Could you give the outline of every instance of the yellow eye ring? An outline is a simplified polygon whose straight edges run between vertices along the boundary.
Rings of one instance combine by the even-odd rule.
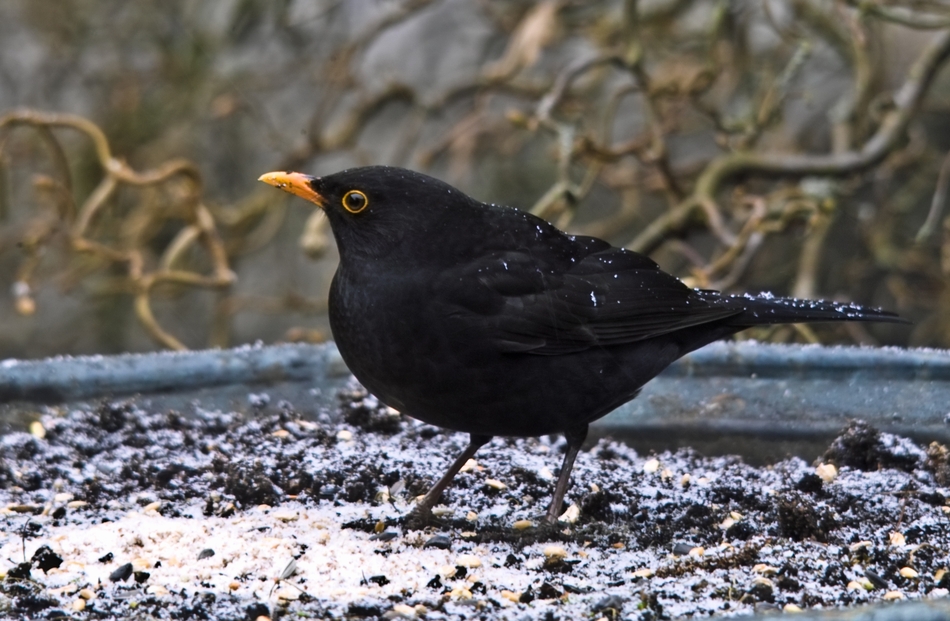
[[[368,205],[368,199],[363,192],[356,190],[351,190],[344,195],[342,199],[342,205],[349,213],[358,213],[364,210]]]

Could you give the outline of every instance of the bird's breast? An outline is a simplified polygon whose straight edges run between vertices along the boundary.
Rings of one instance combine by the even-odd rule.
[[[344,361],[360,382],[387,404],[400,409],[412,407],[415,394],[423,390],[420,386],[433,371],[429,367],[438,355],[446,356],[448,348],[434,343],[443,332],[433,314],[429,293],[423,279],[386,270],[354,272],[342,269],[335,275],[330,291],[329,316],[333,335]]]

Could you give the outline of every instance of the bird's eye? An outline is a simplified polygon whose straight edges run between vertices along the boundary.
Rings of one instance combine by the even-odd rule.
[[[342,200],[343,207],[350,213],[358,213],[364,210],[368,205],[368,200],[365,194],[357,190],[351,190],[345,194]]]

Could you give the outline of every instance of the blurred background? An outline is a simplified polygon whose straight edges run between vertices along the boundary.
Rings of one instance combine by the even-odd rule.
[[[530,210],[572,232],[596,235],[649,255],[692,286],[856,301],[898,311],[914,325],[785,326],[743,333],[762,340],[950,347],[950,211],[945,205],[950,172],[950,73],[943,70],[950,51],[950,2],[869,0],[136,0],[7,0],[0,4],[0,359],[328,339],[325,297],[337,258],[325,220],[305,203],[256,182],[262,172],[290,169],[320,175],[358,164],[391,164],[428,172],[483,200]]]

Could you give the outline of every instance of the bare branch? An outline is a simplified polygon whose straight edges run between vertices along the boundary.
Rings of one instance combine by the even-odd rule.
[[[859,150],[829,155],[802,155],[741,152],[722,155],[712,161],[697,181],[693,194],[674,209],[656,220],[627,246],[641,252],[651,252],[671,233],[683,231],[695,222],[696,211],[715,204],[714,196],[723,182],[730,178],[744,174],[770,176],[799,177],[809,175],[841,176],[862,171],[882,161],[897,145],[906,132],[907,126],[939,69],[950,54],[950,30],[936,36],[910,69],[907,79],[894,95],[894,108],[885,114],[876,133]]]

